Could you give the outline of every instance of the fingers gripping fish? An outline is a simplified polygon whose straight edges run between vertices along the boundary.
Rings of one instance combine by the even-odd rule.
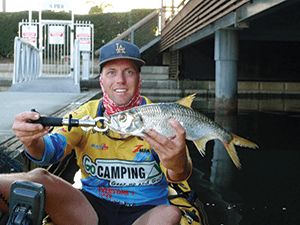
[[[108,121],[104,122],[110,129],[121,134],[127,134],[141,137],[146,136],[145,131],[148,129],[152,129],[169,138],[175,136],[175,131],[168,123],[168,119],[173,119],[179,122],[186,131],[186,139],[193,141],[202,156],[205,154],[205,146],[208,140],[217,139],[221,140],[228,152],[236,167],[240,169],[241,165],[234,146],[235,145],[252,148],[258,148],[257,144],[231,133],[204,115],[191,109],[191,104],[196,94],[193,94],[174,103],[163,103],[151,104],[140,106],[121,112],[111,115]]]

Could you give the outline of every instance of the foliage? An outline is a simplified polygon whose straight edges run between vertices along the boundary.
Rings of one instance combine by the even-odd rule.
[[[106,13],[87,15],[74,15],[74,21],[91,21],[91,24],[94,24],[94,44],[95,50],[98,49],[124,31],[136,23],[149,14],[155,10],[153,9],[137,9],[129,12],[121,13]],[[12,13],[2,12],[0,14],[0,57],[8,58],[12,58],[14,51],[14,37],[19,36],[18,32],[19,28],[19,22],[28,19],[28,11],[24,11],[20,12],[16,12]],[[59,12],[43,11],[42,16],[43,19],[63,20],[71,20],[71,14],[64,12]],[[33,12],[32,19],[39,21],[38,20],[39,12]]]
[[[112,6],[111,4],[105,4],[103,1],[100,5],[96,5],[92,7],[91,8],[88,13],[89,15],[94,14],[98,14],[103,13],[104,10],[109,7],[113,7]]]

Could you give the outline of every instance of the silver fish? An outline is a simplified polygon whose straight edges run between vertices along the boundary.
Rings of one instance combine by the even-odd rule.
[[[118,133],[136,136],[146,136],[145,131],[148,129],[152,129],[169,138],[175,136],[175,130],[168,124],[168,120],[171,119],[178,121],[186,131],[186,139],[194,142],[201,155],[204,155],[206,142],[213,139],[218,139],[222,141],[236,167],[240,169],[241,165],[234,146],[237,145],[252,148],[258,148],[258,145],[250,141],[240,137],[226,130],[221,126],[202,114],[190,108],[192,102],[196,94],[193,94],[174,103],[163,103],[151,104],[140,106],[121,112],[111,115],[109,121],[105,122],[106,126],[110,129]]]

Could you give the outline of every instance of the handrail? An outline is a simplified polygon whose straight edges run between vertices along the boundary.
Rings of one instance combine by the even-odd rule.
[[[160,8],[155,10],[154,11],[145,17],[137,23],[132,26],[116,37],[107,43],[108,44],[112,43],[116,41],[121,40],[127,37],[127,36],[132,34],[132,33],[148,23],[151,22],[152,19],[155,19],[156,16],[158,21],[158,14],[159,14],[161,10]],[[95,51],[95,55],[99,55],[100,53],[100,49],[99,49]],[[133,39],[135,38],[131,38],[131,42],[133,42]],[[157,20],[157,27],[159,27],[158,22]],[[148,42],[151,41],[150,39]],[[141,47],[143,46],[138,46]]]
[[[39,75],[40,77],[41,63],[39,53],[40,50],[38,49],[34,46],[18,37],[15,37],[14,44],[14,66],[12,83],[18,83],[28,81],[34,79],[36,79]]]
[[[12,82],[13,84],[18,83],[29,81],[37,78],[41,76],[42,70],[40,56],[39,54],[40,50],[34,46],[18,37],[16,37],[14,41],[14,62],[13,77]],[[77,85],[80,80],[80,60],[79,41],[75,39],[74,56],[74,72],[73,76],[74,84]]]

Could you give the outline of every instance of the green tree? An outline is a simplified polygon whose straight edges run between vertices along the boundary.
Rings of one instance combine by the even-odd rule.
[[[108,3],[107,5],[105,2],[103,2],[99,5],[96,5],[90,8],[89,12],[87,13],[90,15],[103,13],[104,10],[108,7],[113,7],[112,5]],[[90,3],[97,4],[94,1],[86,1],[86,3]]]

